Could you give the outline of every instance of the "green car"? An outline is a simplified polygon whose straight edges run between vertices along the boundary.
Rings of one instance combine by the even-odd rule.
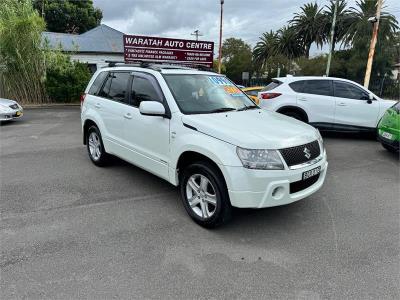
[[[399,152],[400,132],[400,101],[393,106],[387,110],[378,125],[378,137],[384,148],[392,152]]]

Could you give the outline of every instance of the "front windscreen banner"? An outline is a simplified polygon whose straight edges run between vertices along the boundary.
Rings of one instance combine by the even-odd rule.
[[[165,62],[188,65],[197,66],[201,65],[210,68],[213,66],[213,57],[214,43],[206,41],[186,40],[156,37],[129,35],[124,35],[124,58],[126,63],[143,62]]]

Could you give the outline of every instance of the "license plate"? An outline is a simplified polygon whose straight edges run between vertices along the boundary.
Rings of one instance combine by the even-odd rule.
[[[391,133],[386,132],[382,132],[381,136],[382,134],[382,138],[383,137],[391,140],[393,136]]]
[[[309,178],[319,174],[321,171],[321,166],[318,167],[310,170],[309,170],[305,172],[303,172],[302,177],[303,180],[305,180]]]

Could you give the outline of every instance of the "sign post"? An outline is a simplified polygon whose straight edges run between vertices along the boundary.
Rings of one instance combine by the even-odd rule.
[[[124,58],[126,63],[141,62],[168,62],[178,64],[193,65],[191,66],[199,65],[212,68],[213,64],[213,57],[214,43],[206,41],[186,40],[144,36],[128,35],[124,35]]]

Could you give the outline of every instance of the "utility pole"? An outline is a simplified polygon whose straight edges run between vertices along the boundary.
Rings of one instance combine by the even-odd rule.
[[[333,47],[334,40],[335,30],[337,15],[338,10],[339,0],[336,0],[335,5],[334,12],[331,29],[330,38],[330,46],[327,64],[326,71],[326,76],[328,77],[329,75],[332,57]]]
[[[45,4],[45,0],[42,0],[42,18],[44,19],[45,16],[44,11]]]
[[[380,18],[382,5],[383,0],[378,0],[377,3],[377,10],[375,18],[370,22],[373,22],[373,31],[371,40],[370,44],[370,48],[368,58],[364,82],[364,87],[368,89],[371,75],[373,59],[374,58],[375,48],[377,41],[379,25]]]
[[[220,12],[220,26],[219,43],[219,48],[218,65],[218,73],[221,73],[221,69],[222,49],[222,31],[223,23],[222,25],[223,19],[223,8],[224,0],[220,0],[221,7]]]
[[[191,32],[191,35],[196,36],[196,41],[198,41],[198,37],[201,36],[202,36],[204,35],[200,33],[199,30],[195,30],[192,34]]]

